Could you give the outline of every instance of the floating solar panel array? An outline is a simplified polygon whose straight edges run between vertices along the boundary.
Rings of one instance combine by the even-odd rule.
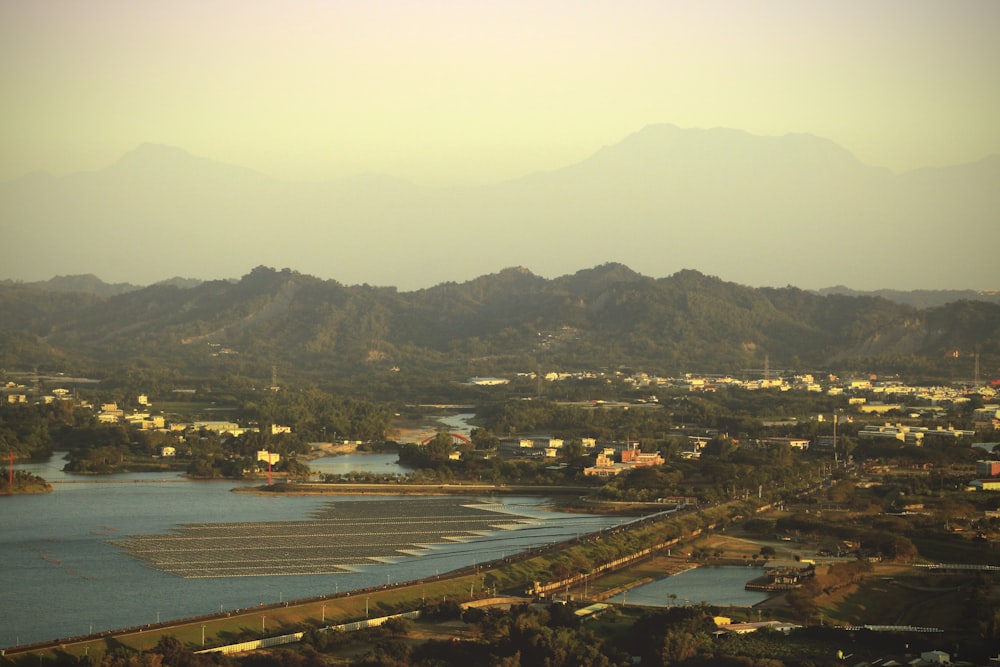
[[[432,545],[472,539],[497,530],[512,529],[532,521],[503,512],[504,505],[477,505],[450,498],[421,498],[418,503],[411,500],[389,500],[332,502],[303,521],[184,524],[172,533],[160,535],[138,535],[113,541],[131,556],[144,561],[154,568],[186,578],[323,574],[344,573],[357,566],[370,565],[421,552]]]

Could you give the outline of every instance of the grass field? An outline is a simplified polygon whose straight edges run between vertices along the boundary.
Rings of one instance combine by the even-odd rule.
[[[223,616],[170,625],[168,634],[153,626],[136,632],[62,646],[58,649],[8,658],[12,664],[64,664],[85,655],[92,657],[123,647],[140,650],[153,648],[164,633],[173,636],[189,648],[195,649],[239,642],[302,631],[307,628],[346,623],[370,617],[383,616],[417,608],[436,601],[469,601],[471,587],[476,597],[483,597],[482,577],[473,575],[396,589],[391,588],[364,593],[345,594],[303,604],[240,610]]]
[[[160,401],[155,404],[155,409],[170,417],[174,417],[184,420],[204,419],[219,420],[227,419],[228,414],[236,411],[238,407],[235,403],[231,404],[221,404],[211,401]]]

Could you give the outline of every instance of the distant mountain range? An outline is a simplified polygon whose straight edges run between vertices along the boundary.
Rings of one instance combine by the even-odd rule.
[[[117,282],[154,283],[173,275],[205,276],[240,275],[254,265],[289,266],[313,275],[411,290],[482,275],[520,264],[551,277],[608,261],[626,264],[647,275],[662,276],[688,266],[743,284],[818,286],[844,284],[857,288],[996,289],[995,248],[1000,246],[1000,155],[970,164],[898,174],[863,164],[833,142],[807,135],[762,137],[731,129],[694,130],[659,124],[645,129],[573,166],[490,186],[423,188],[392,178],[370,175],[319,183],[281,181],[249,170],[195,157],[177,148],[146,144],[102,170],[56,177],[37,173],[0,184],[0,269],[7,277],[38,281],[56,274],[97,274]]]
[[[127,283],[106,283],[93,273],[82,275],[72,275],[56,276],[47,280],[29,282],[10,280],[0,280],[0,285],[14,286],[18,285],[55,292],[76,293],[105,297],[112,296],[142,289],[144,286]],[[171,285],[179,287],[194,287],[205,281],[176,277],[171,279],[160,281],[156,285]]]
[[[979,301],[1000,304],[1000,291],[952,290],[878,290],[868,291],[854,290],[841,285],[814,290],[817,294],[826,295],[833,294],[851,296],[877,296],[888,300],[921,308],[935,307],[962,300]],[[92,274],[84,275],[56,276],[47,280],[28,282],[8,280],[0,280],[0,285],[22,285],[43,290],[59,292],[74,292],[99,296],[112,296],[142,289],[144,286],[127,283],[106,283],[97,276]],[[159,286],[170,285],[180,287],[195,287],[205,281],[188,278],[176,277],[155,283]]]
[[[688,371],[740,373],[769,364],[774,369],[907,373],[909,378],[971,379],[976,355],[983,378],[1000,377],[1000,304],[962,300],[923,309],[875,296],[819,294],[794,288],[750,288],[688,270],[660,279],[646,277],[621,264],[610,263],[553,279],[542,278],[523,268],[511,268],[467,281],[407,292],[364,285],[351,286],[290,271],[259,267],[235,281],[208,281],[189,286],[161,284],[105,296],[95,293],[93,278],[80,281],[87,293],[9,282],[0,285],[0,368],[25,370],[35,367],[101,375],[112,369],[127,369],[129,376],[245,377],[265,381],[276,367],[285,375],[348,384],[360,392],[419,385],[431,378],[458,380],[476,375],[512,374],[521,371],[634,367],[667,375]]]
[[[921,308],[935,307],[962,300],[983,301],[1000,304],[1000,290],[986,291],[962,290],[890,290],[886,289],[867,291],[852,290],[843,286],[836,286],[816,290],[820,295],[835,294],[854,296],[878,296],[888,300]]]

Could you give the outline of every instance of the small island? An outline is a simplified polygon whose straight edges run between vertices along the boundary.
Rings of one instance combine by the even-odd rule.
[[[46,480],[41,477],[29,472],[21,470],[14,470],[10,476],[6,476],[0,480],[0,496],[7,495],[14,495],[47,493],[52,491],[52,487]]]

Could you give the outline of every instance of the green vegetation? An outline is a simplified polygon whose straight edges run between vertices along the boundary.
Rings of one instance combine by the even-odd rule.
[[[75,415],[71,405],[61,403],[49,405],[19,404],[9,405],[0,405],[0,456],[6,459],[12,453],[16,459],[43,460],[52,455],[52,431],[75,424]]]
[[[444,603],[424,607],[418,621],[396,619],[376,628],[349,633],[309,629],[300,644],[230,657],[214,654],[196,654],[189,645],[172,636],[162,636],[154,646],[141,650],[120,646],[92,656],[65,655],[66,664],[89,664],[104,667],[140,667],[148,665],[270,667],[340,665],[356,667],[432,667],[463,664],[514,667],[534,665],[623,667],[641,660],[642,665],[706,665],[710,667],[796,667],[840,665],[849,653],[855,661],[870,660],[904,651],[909,655],[952,646],[957,636],[881,633],[818,627],[796,629],[786,633],[764,629],[753,633],[718,635],[714,617],[721,611],[710,606],[676,607],[660,610],[613,608],[596,618],[581,620],[570,605],[513,605],[509,610],[472,608],[464,611],[455,603]],[[962,657],[985,660],[989,648],[975,643],[962,646]]]
[[[251,378],[251,386],[266,386],[277,368],[280,383],[314,382],[364,398],[406,399],[418,396],[428,402],[486,395],[489,389],[460,387],[455,383],[477,375],[506,375],[543,369],[644,368],[663,374],[687,368],[737,374],[748,368],[761,368],[767,356],[774,368],[831,368],[854,372],[905,373],[912,377],[941,380],[968,379],[972,368],[971,353],[979,353],[981,367],[994,374],[1000,366],[1000,305],[966,300],[923,310],[880,298],[817,294],[789,287],[753,289],[687,270],[662,280],[643,277],[619,265],[608,265],[549,280],[514,270],[410,293],[367,286],[347,286],[291,272],[258,267],[237,282],[213,281],[186,288],[166,284],[106,297],[51,292],[22,285],[1,284],[0,362],[8,368],[65,367],[80,373],[120,378],[120,388],[162,394],[184,377],[212,383],[225,376]]]
[[[309,475],[308,465],[298,459],[309,451],[308,442],[336,437],[382,441],[390,420],[386,406],[369,401],[332,395],[317,389],[278,392],[257,391],[232,381],[205,393],[205,401],[163,403],[159,411],[170,416],[172,423],[190,427],[167,431],[142,427],[138,422],[99,423],[95,410],[81,407],[79,401],[62,399],[43,404],[0,404],[0,457],[13,453],[16,460],[43,460],[51,456],[55,445],[68,452],[67,471],[96,474],[128,472],[181,471],[196,477],[241,477],[267,469],[257,461],[257,451],[265,450],[281,455],[274,472],[295,478]],[[247,431],[235,436],[218,432],[202,422],[218,421],[220,416],[250,425]],[[92,389],[84,392],[98,403],[108,402],[108,394],[125,403],[130,398],[116,390],[101,392]],[[272,424],[295,425],[294,433],[270,434]],[[170,456],[160,456],[165,446],[176,452]]]
[[[268,615],[283,630],[310,628],[305,646],[236,658],[194,656],[200,628],[188,627],[155,645],[152,634],[109,648],[91,665],[316,664],[624,665],[638,655],[646,665],[838,665],[837,650],[864,644],[868,655],[896,650],[889,639],[821,626],[893,620],[961,625],[963,646],[985,646],[1000,639],[996,583],[988,574],[900,573],[911,564],[1000,564],[1000,495],[964,491],[978,460],[999,456],[971,445],[1000,441],[1000,433],[975,410],[997,400],[985,391],[951,392],[947,400],[906,398],[883,414],[867,415],[859,407],[884,399],[885,393],[729,388],[654,377],[696,367],[744,378],[793,374],[769,368],[824,368],[825,372],[907,374],[911,382],[968,378],[973,349],[985,374],[1000,370],[1000,306],[966,301],[923,310],[871,297],[821,296],[794,289],[749,289],[689,271],[655,281],[613,264],[550,281],[516,271],[403,295],[391,289],[353,287],[259,267],[236,283],[216,282],[189,288],[162,286],[105,297],[73,298],[19,286],[0,286],[0,362],[23,370],[0,406],[0,454],[30,461],[69,451],[68,470],[84,473],[173,470],[202,478],[255,476],[267,470],[257,452],[278,454],[273,472],[294,481],[309,476],[310,442],[361,441],[363,448],[394,452],[415,471],[407,476],[349,475],[325,481],[439,483],[573,487],[586,511],[659,512],[680,496],[696,508],[655,521],[458,578],[413,590],[381,590],[372,605],[381,614],[413,609],[434,598],[420,623],[399,622],[351,636],[315,631],[322,608],[314,603]],[[760,543],[732,559],[829,558],[775,610],[775,616],[810,626],[790,634],[714,637],[713,609],[693,607],[647,612],[621,608],[581,624],[568,605],[460,612],[455,601],[473,586],[520,594],[534,582],[571,587],[602,564],[700,531],[683,562],[700,563],[724,557],[722,538],[737,532]],[[394,418],[420,421],[429,404],[461,405],[477,417],[468,443],[443,430],[424,444],[391,442]],[[632,442],[665,461],[607,478],[584,475],[596,460],[587,438],[604,445]],[[973,436],[929,435],[920,443],[862,437],[864,426],[889,420],[911,427],[976,429]],[[37,396],[42,382],[24,369],[42,365],[100,378],[46,403]],[[546,435],[565,441],[554,459],[501,456],[501,439]],[[171,429],[117,418],[103,424],[92,406],[115,401],[126,414],[147,394]],[[211,637],[230,640],[259,636],[260,616],[213,621]],[[649,563],[587,584],[605,591],[658,575]],[[800,450],[774,438],[816,439],[832,435],[831,415],[838,415],[837,446]],[[461,628],[461,641],[416,636],[434,624]],[[11,492],[45,491],[45,482],[19,470]],[[341,621],[364,616],[361,599],[336,602]],[[509,382],[493,386],[466,384],[467,378],[495,375]],[[570,378],[542,379],[552,369],[580,371]]]
[[[43,493],[51,491],[51,487],[43,478],[23,470],[17,470],[13,472],[12,479],[10,475],[0,478],[0,495],[9,495]]]

